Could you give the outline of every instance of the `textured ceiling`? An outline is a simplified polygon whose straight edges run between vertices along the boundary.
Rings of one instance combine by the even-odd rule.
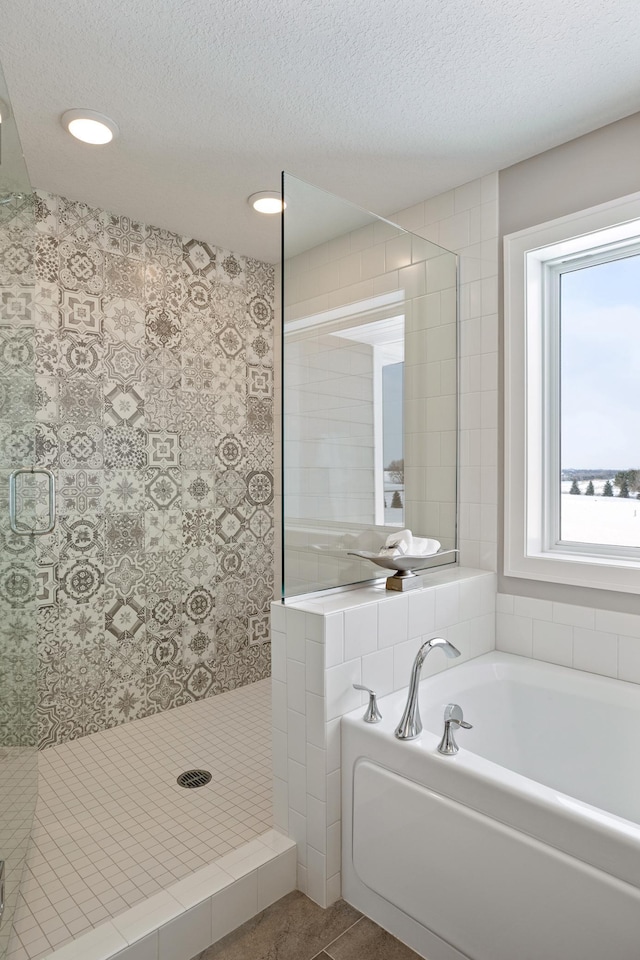
[[[33,185],[268,260],[279,258],[278,222],[252,214],[245,199],[253,191],[278,188],[281,168],[383,215],[582,134],[640,109],[640,34],[637,29],[638,0],[536,0],[405,0],[400,4],[371,0],[156,0],[3,0],[0,53]],[[121,138],[106,148],[79,145],[62,130],[58,118],[66,109],[81,106],[107,113],[120,125]]]

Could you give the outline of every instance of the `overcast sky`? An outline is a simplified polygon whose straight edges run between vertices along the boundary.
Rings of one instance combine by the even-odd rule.
[[[562,368],[561,372],[562,410],[562,468],[640,468],[640,255],[562,275],[562,301],[561,332]]]

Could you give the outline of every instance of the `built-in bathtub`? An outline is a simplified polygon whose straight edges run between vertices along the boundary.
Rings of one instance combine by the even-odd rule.
[[[406,690],[381,699],[382,723],[365,724],[360,708],[342,719],[343,821],[343,897],[431,960],[639,960],[640,940],[640,688],[630,684],[501,653],[490,653],[423,681],[419,692],[424,731],[415,741],[398,741],[392,733],[404,706]],[[461,752],[449,758],[438,753],[444,708],[450,702],[459,703],[473,728],[455,733]]]

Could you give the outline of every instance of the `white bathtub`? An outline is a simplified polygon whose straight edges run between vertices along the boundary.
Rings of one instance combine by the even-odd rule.
[[[362,708],[342,719],[343,817],[343,897],[431,960],[640,960],[640,687],[507,654],[490,653],[423,681],[419,692],[424,731],[416,741],[397,741],[392,733],[405,703],[406,690],[381,699],[382,722],[375,726],[362,722]],[[437,753],[445,704],[458,702],[474,729],[455,733],[461,751],[452,758]]]

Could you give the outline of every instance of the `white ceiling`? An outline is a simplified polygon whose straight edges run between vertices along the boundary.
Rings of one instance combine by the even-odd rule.
[[[0,53],[33,185],[273,262],[279,257],[278,218],[258,218],[245,203],[249,193],[278,187],[282,168],[383,216],[640,110],[640,41],[638,0],[415,0],[394,4],[383,0],[72,0],[3,0],[0,10]],[[80,145],[61,129],[59,115],[72,107],[88,107],[113,117],[122,129],[119,140],[104,149]]]

